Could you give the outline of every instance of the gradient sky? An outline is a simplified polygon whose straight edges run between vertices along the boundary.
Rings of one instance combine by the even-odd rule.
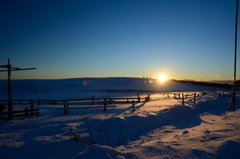
[[[217,80],[233,79],[235,22],[236,0],[101,0],[14,0],[0,0],[0,65],[6,64],[9,57],[13,66],[22,68],[31,67],[36,67],[37,70],[13,72],[12,75],[13,79],[49,79],[83,77],[144,77],[157,78],[159,74],[164,73],[171,79]],[[237,71],[240,72],[240,54],[237,57]],[[6,79],[7,73],[0,73],[0,78]],[[239,72],[236,76],[240,77]]]

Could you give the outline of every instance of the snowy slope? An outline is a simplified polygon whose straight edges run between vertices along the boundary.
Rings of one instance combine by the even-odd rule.
[[[228,94],[224,97],[219,98],[217,90],[212,90],[212,88],[178,85],[188,89],[184,91],[198,90],[207,91],[207,95],[197,97],[197,102],[193,105],[193,98],[187,98],[184,106],[180,101],[173,98],[173,93],[169,92],[170,100],[165,93],[152,93],[150,102],[136,104],[133,111],[131,104],[116,104],[116,107],[110,108],[105,112],[101,109],[83,109],[89,122],[91,133],[96,144],[89,145],[71,140],[71,137],[79,135],[89,138],[88,130],[81,117],[83,113],[81,109],[73,110],[69,110],[69,114],[65,115],[63,113],[62,106],[54,105],[34,105],[41,110],[38,117],[21,118],[8,121],[0,121],[0,157],[9,159],[20,158],[30,159],[55,158],[63,159],[70,158],[97,158],[140,158],[144,159],[153,158],[239,158],[240,154],[240,109],[233,112],[226,111],[230,100],[230,95]],[[71,83],[64,83],[68,93],[75,94],[72,90]],[[55,84],[47,89],[59,92],[59,85]],[[236,97],[238,109],[240,99],[239,94]],[[108,123],[109,125],[105,135],[104,133]],[[123,94],[123,96],[128,96],[128,94]],[[105,117],[105,122],[102,128]]]

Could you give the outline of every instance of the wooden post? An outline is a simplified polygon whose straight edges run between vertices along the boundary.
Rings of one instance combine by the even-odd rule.
[[[40,105],[40,99],[38,99],[38,105]]]
[[[4,110],[4,105],[1,105],[0,103],[0,116],[4,115],[2,113],[3,108]]]
[[[110,97],[109,98],[109,104],[112,104],[112,101]]]
[[[148,93],[148,101],[150,101],[150,95]]]
[[[194,95],[194,105],[196,102],[196,92]]]
[[[28,108],[25,108],[25,117],[28,117]]]
[[[31,114],[33,117],[34,104],[33,100],[30,101],[31,105]]]
[[[129,102],[127,97],[127,104]]]
[[[65,100],[63,100],[64,106],[64,114],[66,114],[66,107]]]
[[[138,95],[138,104],[140,101],[140,97]]]
[[[8,102],[8,119],[11,120],[12,118],[13,109],[11,109],[12,107],[12,99],[9,99]]]
[[[94,105],[94,96],[92,96],[92,105]]]
[[[134,100],[132,100],[132,107],[134,111],[135,109],[134,104]]]
[[[21,100],[19,98],[18,103],[20,107],[21,104]]]
[[[12,101],[10,100],[12,100],[11,85],[11,70],[10,59],[8,59],[8,66],[7,64],[8,68],[8,112],[14,111],[13,110]]]
[[[0,104],[0,116],[2,116],[2,111],[4,107],[5,106]]]
[[[182,94],[182,102],[184,106],[184,94]]]
[[[67,103],[66,107],[69,108],[69,101],[67,99]],[[68,110],[67,108],[66,113],[69,114],[69,109]]]
[[[8,59],[8,64],[4,66],[0,66],[1,68],[4,67],[2,68],[7,68],[7,70],[2,70],[0,71],[3,72],[7,71],[8,73],[8,77],[7,75],[8,81],[8,112],[10,113],[9,115],[9,119],[11,115],[11,112],[13,112],[13,105],[12,105],[13,103],[11,102],[12,98],[12,91],[11,76],[11,71],[27,70],[34,69],[36,68],[28,68],[22,69],[14,67],[10,67],[12,66],[10,63],[10,59]],[[15,70],[10,70],[13,68]]]
[[[106,98],[104,98],[104,111],[106,111],[107,110],[106,105]]]

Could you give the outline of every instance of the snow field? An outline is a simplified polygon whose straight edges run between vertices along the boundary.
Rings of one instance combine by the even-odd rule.
[[[110,108],[105,112],[101,109],[84,109],[84,113],[86,113],[94,140],[97,141],[99,136],[104,118],[108,115],[104,125],[101,137],[103,137],[104,131],[113,114],[114,116],[109,126],[102,144],[107,146],[96,145],[88,146],[82,143],[77,143],[70,139],[69,134],[74,133],[88,136],[88,132],[80,114],[82,114],[82,110],[70,110],[69,115],[63,115],[63,111],[58,109],[59,106],[36,106],[36,108],[40,108],[40,113],[38,117],[22,118],[10,121],[1,121],[0,132],[1,146],[0,154],[5,158],[14,158],[18,156],[25,158],[71,158],[75,156],[75,158],[99,158],[99,154],[103,158],[149,158],[149,156],[156,158],[164,158],[191,157],[202,158],[206,157],[215,158],[221,157],[231,152],[238,153],[233,149],[240,146],[240,141],[238,136],[240,115],[239,110],[232,112],[226,112],[230,97],[218,98],[218,92],[209,92],[204,96],[198,97],[196,105],[193,105],[192,98],[188,98],[184,106],[170,95],[170,99],[166,98],[166,94],[155,94],[151,95],[152,102],[140,103],[135,106],[135,110],[132,110],[131,104],[119,104],[114,108]]]

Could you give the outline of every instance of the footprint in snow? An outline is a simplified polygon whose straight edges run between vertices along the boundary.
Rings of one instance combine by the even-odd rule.
[[[222,137],[216,136],[212,136],[214,137],[210,137],[209,140],[215,140],[220,138]]]
[[[203,132],[206,134],[209,134],[210,132],[211,131],[207,130]]]
[[[186,130],[181,133],[183,134],[188,134],[190,132]]]
[[[163,131],[163,133],[170,133],[174,131],[171,130],[167,130]]]

